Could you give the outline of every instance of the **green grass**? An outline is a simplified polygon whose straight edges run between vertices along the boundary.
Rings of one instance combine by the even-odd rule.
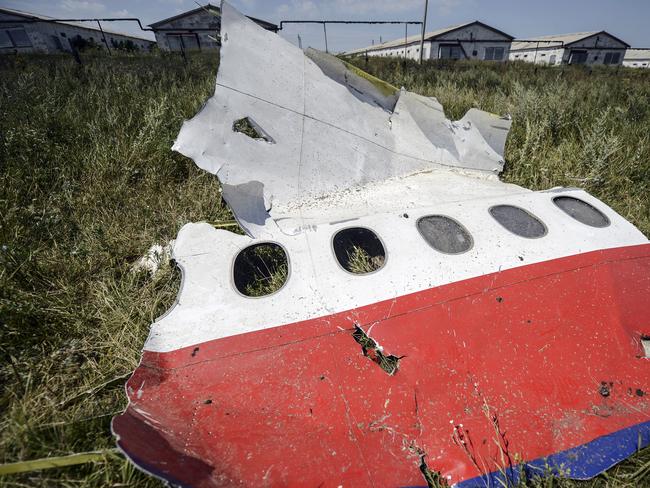
[[[85,56],[82,67],[67,57],[0,57],[0,385],[0,463],[33,459],[115,447],[109,428],[111,416],[125,408],[124,380],[136,366],[151,322],[173,303],[180,281],[177,271],[164,260],[158,274],[132,270],[134,264],[155,242],[164,246],[184,223],[198,221],[222,222],[233,218],[221,203],[217,179],[196,167],[193,162],[169,150],[183,120],[195,114],[213,90],[217,61],[213,56],[192,56],[187,64],[174,57],[99,56]],[[398,86],[440,98],[450,116],[459,117],[471,106],[514,115],[514,124],[507,151],[507,180],[537,189],[559,185],[584,186],[650,235],[650,134],[650,73],[630,72],[538,69],[529,66],[465,65],[419,67],[388,60],[371,60],[370,64],[354,61],[372,74]],[[162,486],[139,472],[117,454],[107,454],[106,462],[10,476],[0,480],[0,486],[20,486]],[[650,453],[646,450],[593,481],[584,483],[549,480],[529,484],[536,487],[647,486]],[[265,291],[259,282],[254,293]]]

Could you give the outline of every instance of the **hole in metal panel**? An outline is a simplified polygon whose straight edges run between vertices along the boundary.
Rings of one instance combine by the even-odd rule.
[[[236,257],[233,268],[233,278],[235,286],[239,292],[246,296],[253,297],[259,297],[269,295],[279,290],[286,282],[288,274],[288,262],[286,253],[280,245],[273,243],[261,243],[244,248]]]
[[[459,254],[468,251],[473,245],[473,239],[467,230],[455,220],[445,216],[440,215],[424,216],[418,220],[417,225],[418,230],[427,243],[439,252],[450,254]]]
[[[491,208],[489,211],[493,218],[509,231],[519,236],[526,238],[539,238],[544,236],[547,232],[545,225],[541,221],[525,210],[511,205],[499,205]]]
[[[576,198],[567,196],[554,197],[553,201],[557,207],[576,220],[586,225],[601,228],[606,227],[610,225],[610,220],[600,211],[588,203]]]
[[[233,124],[233,131],[241,133],[253,139],[267,141],[265,142],[273,143],[275,142],[258,124],[249,117],[247,117],[240,119],[236,120]]]
[[[375,340],[369,337],[363,329],[356,324],[352,335],[355,341],[361,345],[363,354],[377,364],[389,375],[393,375],[398,371],[399,362],[403,357],[398,357],[391,354],[384,353],[383,348],[377,344]]]
[[[379,237],[373,232],[367,228],[354,227],[339,231],[333,238],[333,247],[335,255],[340,265],[347,271],[356,274],[367,274],[378,270],[383,267],[385,260],[385,249]]]

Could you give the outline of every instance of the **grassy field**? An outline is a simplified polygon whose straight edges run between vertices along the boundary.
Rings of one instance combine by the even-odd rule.
[[[230,220],[230,214],[221,204],[216,178],[197,169],[191,161],[169,150],[183,120],[193,115],[213,90],[217,58],[197,55],[186,64],[176,57],[86,57],[81,67],[66,57],[0,57],[0,381],[0,463],[114,448],[109,428],[110,418],[125,407],[124,382],[136,365],[151,322],[172,303],[181,280],[165,260],[153,278],[146,271],[132,272],[133,265],[154,243],[166,244],[186,222]],[[506,180],[536,189],[562,185],[585,187],[650,235],[650,72],[623,70],[536,69],[532,66],[469,64],[419,66],[387,60],[355,61],[360,67],[398,86],[441,99],[449,116],[460,117],[470,106],[513,116],[514,126],[508,143]],[[109,453],[103,462],[0,478],[2,486],[160,486],[159,482],[139,473],[118,455]],[[529,483],[533,486],[582,487],[649,486],[650,455],[648,449],[590,483],[551,481]]]

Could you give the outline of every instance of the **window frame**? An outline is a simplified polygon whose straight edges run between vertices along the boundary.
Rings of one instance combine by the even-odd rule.
[[[338,229],[333,233],[330,239],[330,250],[335,261],[338,267],[347,274],[352,276],[359,277],[371,276],[385,269],[389,257],[388,249],[384,241],[379,234],[373,229],[367,226],[352,225]],[[363,229],[372,232],[379,241],[384,251],[384,262],[382,266],[375,270],[367,273],[355,273],[348,270],[341,264],[336,254],[336,250],[334,246],[334,242],[335,238],[339,233],[351,229]]]
[[[429,214],[421,217],[416,220],[416,228],[418,232],[424,241],[433,249],[437,252],[447,255],[452,256],[461,255],[466,253],[470,251],[474,248],[475,243],[473,235],[469,231],[464,225],[454,218],[447,215],[441,214]],[[432,217],[439,217],[447,219],[453,222],[464,231],[469,238],[470,245],[467,249],[459,252],[447,252],[439,249],[434,246],[424,236],[420,228],[420,222],[425,219]]]
[[[231,287],[238,295],[247,299],[265,299],[274,296],[283,290],[289,282],[291,278],[292,270],[291,259],[286,247],[282,244],[273,240],[264,240],[259,242],[250,242],[246,245],[238,249],[231,261],[229,281]],[[234,279],[235,273],[235,266],[237,259],[241,253],[250,248],[260,246],[265,244],[278,245],[284,253],[287,263],[287,275],[285,280],[281,287],[269,294],[261,296],[251,296],[243,294],[237,287]]]
[[[604,229],[610,227],[612,224],[611,218],[602,211],[594,205],[580,198],[570,195],[556,195],[551,198],[552,204],[573,221],[577,222],[585,226],[595,229]],[[568,199],[575,200],[583,204],[592,209],[598,214],[606,220],[606,224],[601,226],[592,225],[584,222],[575,217],[569,213],[555,201],[559,199]]]
[[[489,206],[488,212],[491,218],[503,228],[511,234],[521,238],[526,239],[532,240],[544,238],[548,235],[548,228],[546,224],[539,218],[531,212],[517,205],[505,203]],[[511,207],[520,210],[536,221],[541,224],[545,232],[541,235],[533,237],[524,236],[516,233],[509,229],[503,224],[493,215],[492,210],[498,207]]]

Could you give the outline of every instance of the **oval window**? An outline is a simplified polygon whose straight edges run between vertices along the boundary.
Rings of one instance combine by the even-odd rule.
[[[610,220],[600,211],[588,203],[573,197],[565,196],[554,197],[553,201],[559,208],[571,217],[580,222],[589,226],[602,228],[610,225]]]
[[[235,286],[239,292],[246,296],[253,297],[259,297],[268,295],[277,291],[285,284],[288,274],[288,262],[286,253],[280,245],[272,243],[260,243],[244,248],[236,257],[233,268],[233,278]]]
[[[383,244],[377,235],[369,229],[356,227],[358,228],[350,228],[339,231],[333,238],[333,247],[336,258],[341,266],[348,272],[356,274],[364,274],[379,270],[385,264],[385,252]]]
[[[489,211],[493,218],[509,231],[519,236],[527,238],[539,238],[544,236],[547,231],[545,225],[538,219],[528,212],[518,207],[507,205],[500,205],[491,207]]]
[[[456,221],[448,217],[439,215],[426,216],[418,220],[417,225],[418,230],[427,243],[439,252],[450,254],[457,254],[466,252],[472,247],[473,243],[472,238],[466,229]]]

